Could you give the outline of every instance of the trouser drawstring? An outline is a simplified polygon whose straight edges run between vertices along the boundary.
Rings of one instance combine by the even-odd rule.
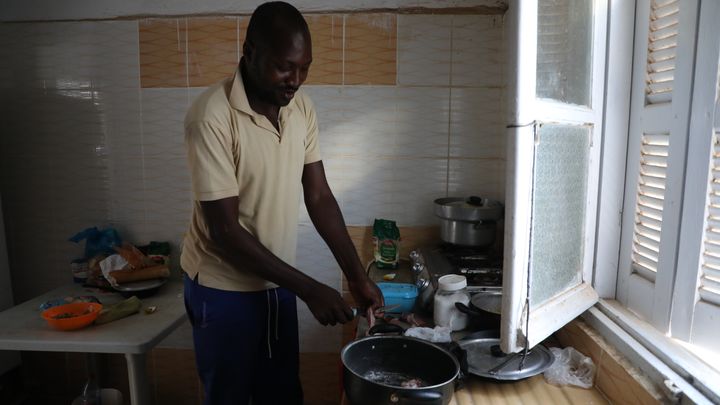
[[[275,299],[276,316],[275,317],[275,337],[276,341],[279,340],[278,332],[279,312],[279,301],[277,289],[274,289]]]
[[[272,312],[270,304],[270,290],[266,290],[268,312],[267,317],[267,342],[268,348],[269,358],[272,358],[271,337],[271,324]],[[277,289],[273,289],[275,297],[275,340],[278,341],[279,339],[278,331],[279,315],[279,300],[278,296]]]

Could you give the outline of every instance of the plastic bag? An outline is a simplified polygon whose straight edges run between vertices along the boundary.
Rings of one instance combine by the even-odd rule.
[[[572,385],[584,388],[591,388],[593,385],[593,380],[596,368],[591,358],[584,355],[571,347],[567,347],[563,349],[553,347],[550,349],[553,354],[555,359],[551,366],[544,372],[544,376],[547,382],[556,385]]]
[[[85,239],[85,249],[84,258],[88,260],[98,255],[110,255],[114,253],[114,246],[120,246],[122,242],[118,233],[114,228],[106,228],[99,231],[97,227],[93,227],[83,230],[72,237],[68,240],[77,243]]]
[[[413,337],[437,343],[450,342],[451,340],[451,329],[448,327],[437,326],[433,328],[425,327],[413,327],[409,328],[404,332],[405,336]]]

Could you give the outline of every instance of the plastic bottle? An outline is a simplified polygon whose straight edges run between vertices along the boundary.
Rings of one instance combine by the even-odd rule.
[[[94,374],[90,374],[88,379],[84,387],[82,392],[80,404],[83,405],[101,405],[101,390],[97,382],[97,380]]]
[[[435,294],[433,315],[434,321],[437,326],[449,327],[454,331],[465,329],[467,327],[468,319],[467,315],[458,310],[455,306],[455,302],[460,302],[466,305],[470,302],[470,298],[466,288],[467,284],[466,276],[451,274],[443,276],[438,279],[438,289]]]

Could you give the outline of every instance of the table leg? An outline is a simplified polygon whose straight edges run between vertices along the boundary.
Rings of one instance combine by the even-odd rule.
[[[128,372],[130,396],[130,403],[133,405],[151,405],[151,401],[150,394],[147,382],[146,363],[146,354],[136,354],[126,353],[125,356],[127,364]]]

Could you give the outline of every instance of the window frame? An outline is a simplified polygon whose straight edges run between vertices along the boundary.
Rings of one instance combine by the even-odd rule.
[[[675,339],[669,337],[638,317],[614,298],[619,296],[621,235],[628,149],[627,144],[630,133],[630,97],[635,31],[636,2],[610,0],[608,42],[614,45],[607,48],[605,128],[603,139],[601,178],[593,285],[601,297],[600,302],[581,316],[632,363],[646,373],[673,400],[689,399],[695,403],[720,402],[720,370],[711,367]],[[678,255],[678,269],[673,276],[674,287],[672,300],[677,300],[670,315],[672,333],[679,338],[688,338],[690,314],[697,296],[697,281],[699,274],[700,241],[694,243],[684,235],[695,232],[695,239],[702,239],[706,216],[690,213],[699,210],[705,211],[705,198],[699,198],[694,207],[686,206],[682,212],[679,251],[695,250],[698,254]],[[720,32],[716,16],[720,16],[720,2],[701,1],[699,7],[697,50],[693,70],[694,77],[717,76],[719,49],[717,42]],[[696,78],[693,82],[693,93],[689,130],[695,133],[713,124],[711,109],[715,109],[715,121],[720,121],[720,105],[706,104],[716,90]],[[698,164],[689,169],[683,179],[684,192],[699,188],[705,197],[708,184],[708,168]],[[696,137],[688,143],[687,156],[706,153],[712,144]],[[701,109],[696,103],[701,99],[707,100]]]
[[[526,317],[524,307],[527,290],[528,261],[530,246],[533,177],[531,163],[534,152],[533,140],[536,121],[549,124],[592,125],[589,158],[587,200],[589,206],[585,217],[584,256],[581,283],[530,309],[529,322],[528,347],[532,347],[576,317],[596,302],[598,297],[592,287],[597,201],[603,128],[604,88],[608,0],[593,0],[595,10],[592,40],[593,49],[590,106],[580,106],[536,97],[537,29],[538,0],[516,0],[511,2],[506,18],[508,45],[513,49],[508,64],[510,78],[508,92],[511,103],[508,113],[508,153],[505,244],[505,255],[503,285],[503,312],[501,316],[501,348],[506,352],[515,352],[524,349]]]

